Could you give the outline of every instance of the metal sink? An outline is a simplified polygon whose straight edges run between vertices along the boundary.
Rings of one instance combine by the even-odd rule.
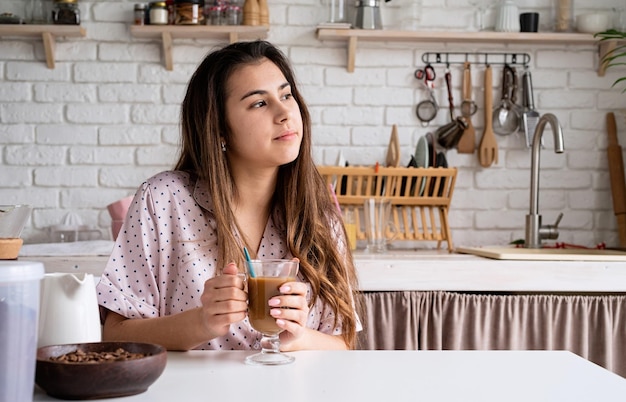
[[[458,253],[471,254],[492,259],[505,260],[538,260],[573,261],[626,261],[626,252],[617,250],[583,249],[542,248],[538,249],[519,248],[508,246],[486,246],[484,247],[459,247],[454,250]]]

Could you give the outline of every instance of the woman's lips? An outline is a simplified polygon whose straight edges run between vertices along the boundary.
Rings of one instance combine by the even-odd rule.
[[[283,133],[274,139],[275,140],[283,141],[284,140],[290,140],[297,137],[297,133],[294,131],[289,131]]]

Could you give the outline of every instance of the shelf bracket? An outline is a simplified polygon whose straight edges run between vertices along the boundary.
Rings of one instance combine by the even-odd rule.
[[[49,32],[42,32],[42,39],[44,47],[47,67],[50,69],[55,69],[55,39],[53,35]]]
[[[172,42],[172,36],[170,32],[162,32],[162,48],[165,65],[167,71],[173,71]]]
[[[350,36],[349,40],[348,49],[348,55],[347,70],[349,73],[353,73],[355,68],[355,63],[356,53],[358,38],[355,36]]]
[[[610,53],[615,50],[618,41],[612,40],[609,41],[604,41],[600,43],[598,48],[599,50],[599,59],[598,76],[602,77],[605,76],[606,70],[608,66],[609,62],[604,59]]]

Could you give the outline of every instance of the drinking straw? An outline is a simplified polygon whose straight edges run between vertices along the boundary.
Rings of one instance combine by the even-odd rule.
[[[255,278],[256,276],[252,265],[250,256],[248,251],[246,247],[243,248],[249,271],[250,276],[251,278]]]

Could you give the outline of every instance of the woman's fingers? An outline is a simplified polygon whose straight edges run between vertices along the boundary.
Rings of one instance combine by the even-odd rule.
[[[206,281],[204,285],[204,290],[201,296],[203,320],[209,332],[214,334],[221,335],[225,334],[230,324],[244,320],[247,312],[247,294],[244,290],[244,281],[242,276],[238,275],[238,271],[235,264],[228,264],[224,269],[222,275],[217,276]]]
[[[309,310],[306,298],[306,293],[307,289],[305,284],[297,282],[289,282],[281,286],[280,290],[282,295],[271,298],[268,303],[272,308],[269,313],[278,320],[288,322],[284,328],[292,332],[297,331],[296,327],[291,326],[305,327]],[[282,327],[280,323],[277,321],[278,325]]]

